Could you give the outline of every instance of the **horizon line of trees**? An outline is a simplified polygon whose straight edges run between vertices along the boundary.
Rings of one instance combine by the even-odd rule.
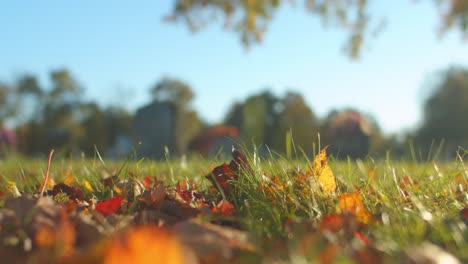
[[[247,146],[254,144],[282,153],[286,151],[286,136],[292,136],[296,146],[302,148],[307,155],[311,154],[313,145],[319,141],[318,134],[322,145],[343,146],[334,150],[336,155],[341,153],[340,157],[362,158],[369,154],[375,157],[384,157],[389,149],[397,157],[409,154],[408,142],[413,142],[422,157],[434,150],[434,143],[445,141],[443,151],[444,157],[453,157],[458,149],[466,152],[468,144],[468,69],[457,67],[451,67],[437,74],[439,82],[432,84],[431,93],[424,103],[424,115],[422,125],[399,138],[395,135],[384,135],[375,119],[369,114],[360,113],[353,109],[345,109],[341,111],[332,111],[324,118],[319,119],[300,93],[290,91],[281,97],[273,94],[268,90],[250,96],[242,102],[234,102],[223,120],[224,125],[236,127],[240,132],[241,141]],[[102,107],[97,102],[83,99],[85,90],[67,69],[61,69],[50,72],[51,87],[43,87],[34,75],[28,74],[21,76],[12,84],[0,82],[0,128],[7,120],[14,121],[17,138],[17,152],[27,156],[45,155],[50,148],[60,149],[65,153],[93,155],[97,149],[100,153],[109,153],[121,137],[133,139],[133,130],[134,114],[118,106]],[[190,140],[199,132],[210,125],[202,121],[191,104],[195,95],[189,85],[179,80],[166,78],[161,80],[149,89],[153,101],[166,102],[174,106],[175,114],[173,122],[174,140],[172,153],[176,155],[186,154]]]

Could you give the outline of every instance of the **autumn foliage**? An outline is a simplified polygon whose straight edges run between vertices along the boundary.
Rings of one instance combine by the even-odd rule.
[[[292,256],[301,256],[312,262],[331,263],[344,257],[359,263],[378,263],[383,261],[384,253],[376,244],[369,227],[382,225],[381,217],[374,211],[369,210],[369,204],[377,202],[380,194],[370,184],[376,180],[375,168],[369,169],[367,182],[348,187],[338,182],[329,164],[327,148],[323,148],[306,169],[294,168],[282,175],[263,172],[253,165],[244,153],[234,149],[231,161],[215,167],[203,178],[211,187],[201,188],[191,179],[178,180],[174,186],[166,185],[159,177],[146,175],[140,178],[131,171],[125,180],[116,175],[104,178],[92,185],[87,179],[77,180],[67,171],[62,182],[54,183],[53,178],[45,179],[33,195],[21,193],[14,182],[8,182],[5,189],[0,190],[0,238],[3,243],[0,247],[0,253],[8,263],[19,262],[48,263],[186,263],[252,262],[256,263],[261,259],[267,262],[273,258],[286,259]],[[263,237],[249,232],[248,220],[268,223],[268,218],[246,219],[255,206],[256,201],[268,211],[270,207],[277,211],[286,210],[277,218],[280,234],[276,236],[268,235]],[[404,177],[397,184],[396,198],[413,207],[412,192],[421,190],[420,182]],[[321,213],[309,212],[308,217],[297,217],[305,214],[308,205],[323,206]],[[462,178],[456,177],[454,188],[463,188],[466,184]],[[468,216],[466,206],[460,212],[459,218],[466,224]]]

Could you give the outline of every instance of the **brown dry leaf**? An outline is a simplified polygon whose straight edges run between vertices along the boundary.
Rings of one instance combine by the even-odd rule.
[[[194,219],[176,224],[173,229],[184,245],[193,250],[193,251],[199,259],[201,263],[223,263],[233,259],[235,250],[241,250],[249,252],[257,252],[259,251],[246,232],[240,231],[232,228],[216,225],[209,223]]]
[[[366,224],[371,220],[372,216],[367,210],[364,205],[362,201],[362,197],[359,192],[354,192],[352,193],[345,193],[340,195],[339,198],[339,207],[342,212],[348,212],[356,216],[357,221]]]
[[[142,226],[140,227],[132,228],[122,236],[116,237],[109,242],[105,250],[103,263],[107,264],[122,263],[137,263],[141,264],[152,263],[165,263],[169,264],[190,263],[195,263],[194,261],[190,262],[186,255],[187,254],[187,250],[183,248],[182,244],[179,240],[176,235],[172,233],[154,226]]]
[[[137,197],[137,198],[145,208],[158,208],[166,197],[166,191],[164,186],[161,181],[153,184],[153,186],[149,189],[144,190],[142,194]]]
[[[329,147],[324,147],[321,151],[314,159],[313,166],[313,172],[319,183],[324,193],[331,194],[335,192],[336,188],[336,181],[332,171],[327,162],[328,156],[327,158],[326,149]]]

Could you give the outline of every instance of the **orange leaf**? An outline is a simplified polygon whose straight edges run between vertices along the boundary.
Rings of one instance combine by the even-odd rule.
[[[195,192],[194,190],[195,188],[195,184],[189,179],[188,179],[184,181],[178,181],[176,185],[176,192],[179,197],[187,203],[189,203],[193,201],[199,201],[203,200],[203,198],[200,194]]]
[[[143,227],[132,228],[121,237],[114,238],[109,243],[105,251],[103,263],[107,264],[122,263],[137,263],[141,264],[152,263],[163,263],[172,264],[185,263],[183,247],[175,235],[166,231],[153,226],[141,226]]]
[[[117,196],[104,201],[99,201],[96,206],[96,210],[100,212],[105,216],[116,213],[121,207],[124,197],[122,196]]]
[[[327,156],[326,151],[327,147],[325,147],[314,159],[313,171],[314,175],[318,178],[319,183],[323,191],[327,194],[331,194],[335,192],[336,188],[336,183],[335,178],[332,171],[327,162],[328,157]]]
[[[213,214],[216,214],[224,216],[233,216],[238,213],[237,212],[235,206],[231,203],[225,200],[221,200],[212,210]]]
[[[364,205],[362,201],[362,197],[359,192],[355,192],[351,193],[345,193],[340,195],[339,198],[339,206],[340,210],[344,212],[346,211],[356,216],[356,219],[360,222],[366,224],[369,222],[372,216],[371,215],[367,210]]]

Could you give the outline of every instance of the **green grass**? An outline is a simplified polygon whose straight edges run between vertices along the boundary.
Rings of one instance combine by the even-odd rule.
[[[307,169],[312,161],[306,159],[262,158],[250,153],[248,158],[254,173],[242,173],[231,194],[227,199],[233,202],[239,211],[239,216],[230,220],[240,223],[240,227],[255,237],[265,253],[264,258],[276,253],[288,263],[296,260],[295,249],[305,244],[309,234],[314,234],[324,216],[337,212],[338,194],[360,190],[366,208],[372,213],[374,220],[363,228],[362,232],[372,241],[373,246],[384,255],[384,260],[398,261],[408,248],[419,245],[425,241],[431,242],[464,261],[468,261],[467,227],[459,212],[468,205],[468,165],[460,158],[452,162],[439,163],[435,161],[415,162],[385,160],[376,162],[369,158],[363,161],[333,161],[329,162],[338,184],[337,193],[332,195],[321,195],[317,181],[312,177],[307,186],[297,187],[294,182],[294,171]],[[166,186],[174,186],[177,181],[185,179],[192,179],[200,192],[209,192],[211,184],[204,176],[209,174],[214,167],[220,165],[224,160],[207,160],[196,158],[190,158],[186,160],[152,161],[147,160],[131,161],[103,161],[99,159],[70,159],[54,157],[51,167],[50,176],[57,182],[63,181],[67,175],[72,175],[80,185],[84,179],[91,184],[93,191],[85,192],[86,198],[107,199],[114,194],[105,191],[101,182],[101,178],[116,175],[122,180],[133,175],[140,179],[148,175],[157,177],[164,182]],[[8,181],[15,182],[20,193],[37,194],[46,168],[46,160],[11,159],[0,161],[0,190],[8,190]],[[275,177],[286,186],[280,190],[275,190],[270,194],[258,187],[265,183],[261,179]],[[317,242],[307,251],[316,257],[327,246],[317,238]],[[288,221],[298,223],[295,228],[304,228],[308,231],[290,232],[284,224]],[[411,180],[414,185],[402,185],[404,176]],[[375,167],[373,179],[369,179],[369,171]],[[279,247],[277,241],[284,241]],[[307,224],[313,228],[306,228]]]

